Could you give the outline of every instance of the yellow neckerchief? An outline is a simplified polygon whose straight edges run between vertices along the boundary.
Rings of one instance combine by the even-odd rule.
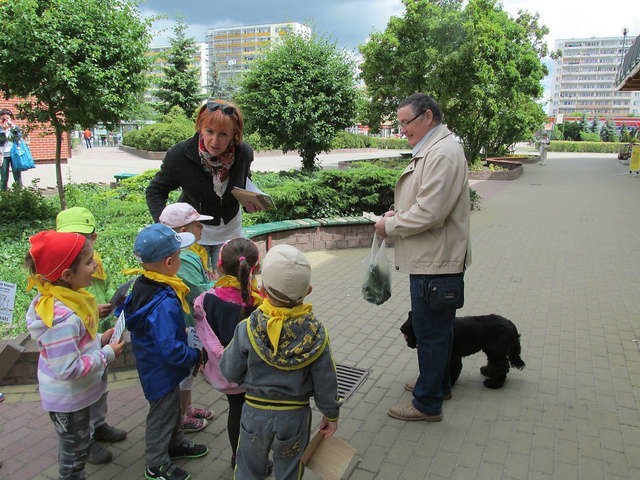
[[[277,307],[272,305],[268,298],[264,298],[263,303],[257,308],[262,311],[263,311],[268,318],[267,323],[267,334],[271,343],[274,347],[274,354],[277,352],[280,336],[284,321],[290,318],[295,318],[303,316],[310,313],[312,310],[312,304],[302,304],[291,307]]]
[[[73,311],[82,321],[91,338],[95,338],[97,332],[99,316],[98,307],[95,297],[84,289],[73,290],[67,287],[55,285],[36,276],[30,276],[28,280],[27,291],[29,291],[35,286],[41,296],[35,306],[35,310],[46,326],[51,328],[53,324],[55,299],[57,299]]]
[[[124,275],[131,275],[140,274],[147,278],[156,282],[166,284],[172,288],[180,301],[182,308],[185,313],[190,313],[190,308],[185,296],[191,291],[188,286],[177,276],[169,276],[156,272],[140,268],[134,268],[132,269],[124,270]]]
[[[104,281],[107,279],[107,274],[106,274],[102,260],[99,254],[94,249],[93,259],[96,265],[96,268],[91,278],[93,278]]]
[[[239,291],[241,290],[241,286],[239,280],[235,276],[229,275],[224,275],[218,279],[214,285],[214,288],[220,288],[231,287],[236,289]],[[259,293],[257,286],[257,280],[254,278],[252,278],[250,287],[251,287],[250,295],[252,299],[251,306],[257,306],[261,304],[264,299]]]
[[[212,271],[209,267],[209,256],[207,251],[205,247],[194,242],[188,249],[194,252],[200,259],[206,273],[210,273]]]

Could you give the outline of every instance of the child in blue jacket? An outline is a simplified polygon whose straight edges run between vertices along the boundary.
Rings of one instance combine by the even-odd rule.
[[[188,288],[176,275],[180,265],[180,250],[189,246],[196,240],[192,233],[176,233],[166,225],[154,224],[143,229],[138,235],[134,244],[134,253],[142,265],[142,269],[134,269],[125,273],[140,273],[123,307],[127,328],[131,333],[131,342],[142,387],[150,406],[146,421],[145,478],[150,479],[169,479],[188,480],[192,475],[177,466],[171,461],[180,458],[197,458],[208,454],[208,448],[185,439],[181,424],[180,394],[179,385],[202,361],[202,353],[198,350],[188,346],[184,314],[189,309],[186,299]]]

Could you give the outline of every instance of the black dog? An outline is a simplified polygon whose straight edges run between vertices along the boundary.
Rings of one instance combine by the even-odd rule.
[[[482,350],[487,357],[487,365],[482,367],[479,372],[487,378],[483,383],[487,388],[498,389],[504,385],[510,365],[521,370],[526,366],[521,357],[520,336],[514,323],[499,315],[491,314],[487,315],[456,317],[454,323],[454,335],[450,366],[450,379],[452,387],[457,380],[462,369],[462,357],[468,356]],[[411,312],[409,312],[408,318],[400,328],[409,347],[416,348],[416,339],[412,326]]]

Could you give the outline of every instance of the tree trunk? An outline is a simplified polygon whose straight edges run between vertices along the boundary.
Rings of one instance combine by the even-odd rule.
[[[61,171],[61,154],[62,138],[64,131],[57,124],[55,128],[56,142],[56,155],[55,159],[56,171],[56,180],[60,203],[61,209],[62,210],[66,209],[66,201],[65,196],[62,176]]]
[[[302,170],[304,171],[311,172],[316,170],[319,168],[316,164],[316,152],[311,150],[300,149],[298,152],[302,159]]]

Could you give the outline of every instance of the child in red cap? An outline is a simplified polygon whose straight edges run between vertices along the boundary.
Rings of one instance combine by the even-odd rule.
[[[85,479],[84,469],[90,441],[89,427],[90,407],[102,397],[106,390],[106,380],[103,376],[105,369],[121,352],[124,347],[123,341],[109,344],[113,328],[100,335],[97,331],[99,317],[97,303],[94,297],[84,289],[90,285],[95,267],[92,244],[83,235],[49,230],[40,232],[29,238],[30,248],[25,258],[25,264],[30,273],[28,290],[35,286],[38,291],[26,314],[27,328],[39,347],[38,378],[42,407],[49,412],[59,439],[59,479]]]

